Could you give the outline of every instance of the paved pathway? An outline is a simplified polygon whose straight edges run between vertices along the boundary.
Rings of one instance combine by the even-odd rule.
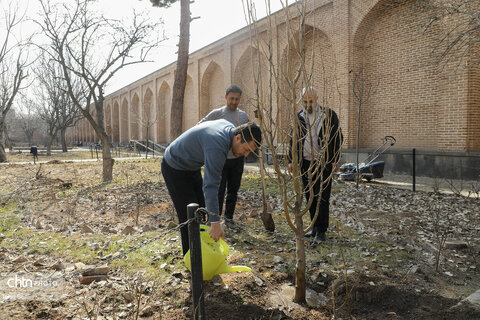
[[[417,176],[415,180],[415,190],[420,191],[433,192],[437,191],[443,193],[460,193],[465,196],[470,196],[480,198],[480,180],[460,180],[423,177]],[[413,190],[413,179],[411,175],[385,174],[384,178],[374,179],[370,182],[363,180],[361,184],[374,184],[387,185],[398,188]],[[258,163],[246,163],[246,171],[250,170],[258,173],[259,167]],[[272,167],[269,165],[269,170],[273,171]],[[352,184],[356,182],[348,182]]]
[[[46,161],[37,161],[34,163],[33,161],[17,162],[6,162],[0,163],[0,165],[9,165],[13,164],[18,165],[39,164],[46,164],[53,161],[58,161],[63,163],[80,162],[101,162],[102,158],[97,159],[96,158],[92,159],[53,159]],[[135,157],[126,157],[118,158],[112,157],[116,160],[122,160],[141,159],[145,159],[145,156],[137,156]],[[151,156],[148,157],[151,158]]]
[[[415,186],[416,191],[420,191],[450,193],[460,193],[465,196],[470,196],[480,198],[480,180],[461,180],[445,179],[425,177],[416,177]],[[411,175],[385,174],[384,178],[374,179],[370,182],[363,181],[360,183],[369,184],[381,184],[388,185],[399,188],[413,190],[413,179]],[[257,172],[259,171],[259,163],[246,163],[245,168],[246,171]],[[95,162],[103,160],[101,159],[95,159],[58,160],[62,162]],[[134,157],[113,158],[117,160],[145,159],[145,156],[138,156]],[[33,164],[33,160],[28,162],[0,163],[0,165],[18,164],[22,165]],[[50,161],[37,161],[36,164],[44,164]],[[266,169],[273,173],[273,169],[271,165]]]

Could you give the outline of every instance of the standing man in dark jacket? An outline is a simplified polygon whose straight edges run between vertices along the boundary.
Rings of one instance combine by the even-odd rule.
[[[220,237],[224,238],[224,233],[219,221],[218,192],[223,166],[230,150],[237,156],[247,156],[261,144],[261,130],[256,124],[250,123],[237,127],[225,120],[216,120],[197,125],[184,132],[167,147],[161,165],[162,173],[170,196],[174,205],[180,224],[187,222],[187,204],[196,203],[201,207],[205,207],[209,214],[209,220],[211,224],[210,235],[216,242]],[[188,232],[187,225],[180,228],[181,233],[183,254],[185,255],[189,248]],[[204,176],[202,180],[201,169],[204,165]]]
[[[221,216],[226,190],[227,194],[225,201],[225,205],[224,226],[231,228],[235,228],[233,217],[236,205],[238,191],[240,187],[244,166],[245,157],[243,155],[239,157],[234,155],[230,150],[222,171],[222,178],[220,183],[218,196],[219,204],[219,211]],[[246,112],[238,108],[243,90],[238,86],[233,84],[227,88],[225,96],[226,101],[226,105],[222,107],[213,110],[198,123],[214,120],[225,119],[237,127],[248,122],[249,118]]]
[[[337,114],[331,109],[327,107],[323,107],[318,104],[318,94],[315,88],[310,87],[303,89],[302,98],[304,108],[297,113],[297,140],[295,146],[295,150],[293,150],[293,134],[290,143],[290,161],[293,160],[293,151],[297,156],[296,158],[300,166],[306,201],[309,202],[310,197],[313,197],[309,209],[311,220],[313,221],[317,212],[319,213],[314,223],[313,229],[305,234],[306,237],[314,237],[315,242],[325,241],[325,234],[329,225],[329,204],[333,173],[337,170],[341,155],[341,147],[343,139]],[[290,163],[290,171],[292,168]]]

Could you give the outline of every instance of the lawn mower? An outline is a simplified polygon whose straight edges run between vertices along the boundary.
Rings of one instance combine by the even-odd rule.
[[[384,169],[385,163],[384,161],[378,161],[374,162],[378,157],[390,148],[396,143],[396,139],[392,136],[385,136],[383,139],[383,144],[381,145],[364,159],[359,165],[359,171],[360,177],[370,182],[373,178],[382,178]],[[357,173],[357,167],[355,163],[345,163],[339,168],[339,172],[338,176],[342,179],[349,181],[354,181]]]

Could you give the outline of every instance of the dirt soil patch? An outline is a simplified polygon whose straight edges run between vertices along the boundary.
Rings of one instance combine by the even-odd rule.
[[[295,243],[293,235],[283,217],[281,201],[272,181],[268,183],[268,207],[274,217],[276,228],[274,233],[265,232],[259,215],[263,207],[258,174],[245,173],[235,216],[240,228],[226,231],[231,253],[227,263],[234,265],[249,265],[254,271],[219,275],[205,282],[205,308],[209,319],[479,319],[480,311],[473,305],[462,300],[480,288],[480,229],[479,200],[455,195],[412,191],[396,189],[384,184],[366,183],[356,188],[354,183],[335,181],[331,202],[331,217],[327,241],[318,245],[307,240],[307,304],[297,304],[292,301],[295,267]],[[0,319],[190,319],[192,315],[190,274],[183,264],[174,210],[161,177],[159,160],[116,161],[114,169],[114,181],[109,184],[101,184],[101,163],[54,163],[39,165],[2,165],[0,173],[0,249]],[[88,284],[79,283],[82,270],[100,265],[108,266],[108,276]],[[33,280],[24,287],[19,279]]]

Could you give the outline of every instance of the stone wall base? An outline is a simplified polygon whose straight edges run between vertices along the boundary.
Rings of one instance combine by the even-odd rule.
[[[415,150],[416,176],[422,176],[434,178],[441,178],[467,180],[480,180],[480,153],[476,152],[445,152],[422,150]],[[385,161],[384,174],[412,174],[413,154],[413,150],[389,150],[380,156],[374,161]],[[342,159],[341,163],[355,163],[356,159],[355,149],[343,149]],[[359,153],[359,158],[360,164],[375,149],[361,149]]]

